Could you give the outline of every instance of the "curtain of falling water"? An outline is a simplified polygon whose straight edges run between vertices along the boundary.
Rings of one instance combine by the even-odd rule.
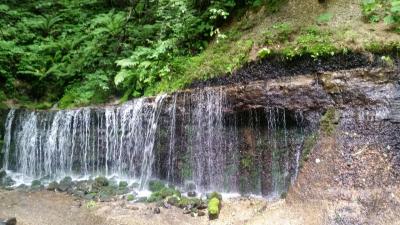
[[[256,117],[251,126],[246,122],[240,122],[236,115],[227,119],[224,110],[230,107],[222,89],[202,89],[191,93],[175,94],[167,98],[165,95],[159,96],[153,101],[145,98],[135,100],[120,106],[44,112],[38,111],[11,110],[7,116],[4,150],[5,156],[5,168],[22,174],[31,179],[48,176],[54,179],[69,175],[86,177],[103,174],[109,176],[115,175],[137,180],[143,188],[153,175],[173,183],[181,184],[187,180],[193,180],[199,191],[213,190],[234,192],[242,191],[243,182],[254,183],[256,193],[263,193],[260,186],[271,185],[271,191],[278,192],[285,189],[297,171],[289,172],[294,164],[298,165],[302,145],[297,144],[302,138],[293,135],[295,131],[287,129],[285,109],[267,108],[261,116]],[[258,143],[252,150],[243,145],[242,131],[247,129],[254,130],[252,138]],[[155,172],[154,166],[165,167],[165,172]],[[260,162],[261,158],[268,156],[264,151],[270,151],[270,159]],[[161,136],[165,137],[160,145],[155,145],[156,140],[160,141]],[[161,164],[154,163],[156,157]],[[252,159],[251,164],[247,165],[248,159]],[[291,153],[290,145],[296,153]],[[262,183],[262,179],[272,179]],[[264,175],[271,172],[271,176]]]
[[[16,115],[16,110],[11,110],[8,116],[6,124],[7,128],[4,147],[5,157],[5,168],[18,172],[29,178],[39,178],[45,176],[56,178],[67,175],[74,175],[84,176],[100,174],[111,175],[116,174],[138,180],[143,187],[152,174],[151,168],[154,160],[153,147],[159,114],[165,96],[160,96],[152,103],[146,102],[143,98],[126,104],[120,107],[108,107],[104,110],[84,108],[76,110],[72,110],[52,112],[33,112],[21,111]],[[11,155],[16,159],[16,165],[10,165]]]

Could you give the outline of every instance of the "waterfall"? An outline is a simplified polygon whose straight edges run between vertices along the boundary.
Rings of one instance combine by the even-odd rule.
[[[304,121],[296,119],[299,114],[275,107],[235,111],[222,88],[206,88],[188,92],[176,93],[172,95],[161,95],[154,98],[141,98],[116,106],[111,106],[53,111],[41,111],[11,110],[7,117],[3,151],[5,155],[3,164],[6,169],[22,175],[25,180],[39,179],[45,177],[49,179],[60,179],[65,176],[71,176],[80,179],[86,179],[92,176],[104,175],[110,177],[117,177],[137,182],[140,188],[145,188],[150,179],[161,179],[175,185],[182,185],[186,182],[193,182],[199,192],[214,191],[238,192],[268,195],[284,192],[297,175],[304,133],[303,128]]]
[[[164,95],[158,97],[151,103],[141,99],[120,106],[107,107],[103,110],[86,108],[53,112],[46,112],[36,111],[30,112],[22,111],[17,114],[15,109],[10,111],[7,118],[4,150],[5,154],[5,168],[19,173],[31,179],[47,176],[54,178],[70,175],[86,177],[90,175],[96,175],[103,174],[107,176],[116,175],[128,177],[138,181],[143,187],[151,176],[154,157],[152,152],[158,120],[161,111]],[[12,157],[16,158],[16,165],[9,165]],[[11,127],[14,121],[15,129]]]
[[[5,143],[3,147],[2,152],[4,152],[5,153],[4,158],[8,160],[4,160],[4,167],[7,168],[8,168],[9,159],[8,161],[9,156],[9,152],[11,140],[11,128],[14,118],[15,113],[15,109],[11,109],[7,116],[6,121],[5,128],[6,132],[4,137],[4,141]]]

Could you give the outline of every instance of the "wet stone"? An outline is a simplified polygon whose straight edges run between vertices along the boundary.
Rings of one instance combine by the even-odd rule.
[[[57,188],[59,191],[64,192],[69,191],[67,190],[71,188],[73,183],[72,182],[72,178],[70,177],[65,177],[65,178],[61,180]]]
[[[160,208],[158,207],[157,207],[153,209],[153,213],[156,214],[160,214],[161,212]]]
[[[187,193],[188,197],[196,197],[197,195],[198,194],[194,191],[190,191]]]
[[[53,191],[57,190],[59,185],[58,182],[54,181],[50,183],[49,183],[47,187],[47,190],[52,191]]]

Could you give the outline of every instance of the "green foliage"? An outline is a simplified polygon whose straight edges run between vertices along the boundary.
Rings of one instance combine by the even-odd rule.
[[[336,129],[336,123],[337,125],[336,116],[336,112],[335,108],[331,107],[329,108],[328,108],[324,115],[321,118],[320,123],[321,129],[324,133],[328,135],[332,135]]]
[[[170,188],[164,187],[158,191],[152,193],[148,200],[148,202],[154,202],[159,201],[168,197],[174,196],[175,197],[181,197],[181,193],[173,188]]]
[[[367,21],[374,23],[379,22],[383,20],[387,25],[393,25],[396,31],[399,31],[400,27],[400,0],[362,0],[362,10],[363,14]]]
[[[294,33],[294,30],[291,24],[287,23],[278,23],[272,26],[272,30],[267,30],[269,31],[264,32],[265,37],[264,44],[270,45],[288,42],[290,40],[290,36]]]
[[[247,1],[243,4],[233,0],[213,1],[193,4],[193,0],[159,0],[156,5],[147,0],[129,1],[74,0],[68,1],[26,1],[23,5],[8,1],[0,5],[0,87],[8,98],[13,98],[21,104],[29,104],[29,102],[47,102],[52,105],[57,102],[59,108],[66,108],[105,102],[113,95],[123,95],[125,100],[131,98],[158,91],[161,83],[171,83],[175,87],[181,87],[188,82],[179,79],[192,80],[186,77],[184,66],[194,63],[193,57],[202,52],[213,38],[219,41],[229,38],[219,28],[239,6],[251,5],[253,1]],[[231,70],[234,65],[227,65]],[[30,104],[33,108],[37,104]]]
[[[128,195],[127,196],[127,201],[133,201],[135,198],[135,196],[131,194],[130,194]]]
[[[310,27],[305,30],[298,36],[294,42],[289,44],[286,48],[282,50],[283,55],[287,58],[292,58],[296,56],[308,55],[315,59],[321,57],[334,55],[338,50],[334,45],[330,33],[322,31],[315,27]]]
[[[89,209],[95,208],[97,205],[97,203],[95,201],[91,200],[90,201],[86,203],[86,208]]]
[[[148,186],[149,186],[149,190],[152,192],[157,192],[164,188],[165,186],[165,185],[162,181],[156,180],[150,180]]]
[[[303,148],[300,165],[302,167],[304,162],[308,160],[312,150],[317,142],[318,138],[318,134],[316,133],[311,133],[311,134],[305,137],[304,141]]]

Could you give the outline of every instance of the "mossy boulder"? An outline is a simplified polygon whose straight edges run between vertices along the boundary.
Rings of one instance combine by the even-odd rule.
[[[59,185],[58,182],[54,181],[50,183],[49,183],[47,187],[47,190],[52,191],[53,191],[57,190]]]
[[[128,200],[126,201],[131,201],[135,200],[135,196],[133,194],[129,194],[130,195],[127,195],[126,199]]]
[[[217,219],[219,215],[221,206],[221,201],[216,197],[214,197],[210,199],[208,203],[208,210],[209,218],[212,219]]]
[[[60,182],[58,186],[58,190],[62,192],[64,192],[71,188],[73,184],[72,182],[72,178],[68,176],[64,178],[60,181]]]
[[[177,198],[181,197],[181,193],[177,190],[173,188],[169,188],[165,187],[159,190],[160,191],[154,192],[152,193],[148,200],[148,202],[154,202],[159,201],[168,197],[172,196],[179,197]]]
[[[179,198],[175,196],[171,196],[167,198],[167,203],[173,206],[178,206]]]
[[[100,176],[95,178],[95,182],[94,184],[99,187],[108,186],[109,184],[109,182],[107,178],[103,176]]]
[[[197,198],[191,198],[185,197],[181,197],[179,201],[177,206],[180,208],[195,208],[201,204],[201,200]]]
[[[31,183],[31,187],[38,186],[42,185],[41,184],[41,181],[39,180],[33,180]]]
[[[0,181],[0,186],[8,187],[13,186],[16,182],[9,176],[4,177],[1,181],[0,179],[1,183]]]
[[[222,195],[220,193],[216,192],[210,192],[212,193],[207,193],[207,199],[210,200],[213,198],[216,198],[220,200],[221,202],[222,200]]]
[[[125,181],[120,181],[119,183],[119,187],[120,189],[127,188],[128,187],[128,183]]]
[[[0,180],[6,177],[7,175],[6,171],[4,170],[0,170]]]
[[[96,193],[89,193],[87,194],[83,197],[83,198],[87,200],[92,200],[96,197]]]
[[[153,192],[157,192],[164,188],[165,186],[165,185],[162,181],[158,180],[151,180],[148,185],[150,191]]]
[[[31,190],[36,191],[41,190],[43,187],[40,180],[33,180],[31,183]]]
[[[94,182],[91,180],[81,180],[83,181],[78,181],[76,184],[76,189],[85,193],[86,194],[92,191],[92,186]]]

